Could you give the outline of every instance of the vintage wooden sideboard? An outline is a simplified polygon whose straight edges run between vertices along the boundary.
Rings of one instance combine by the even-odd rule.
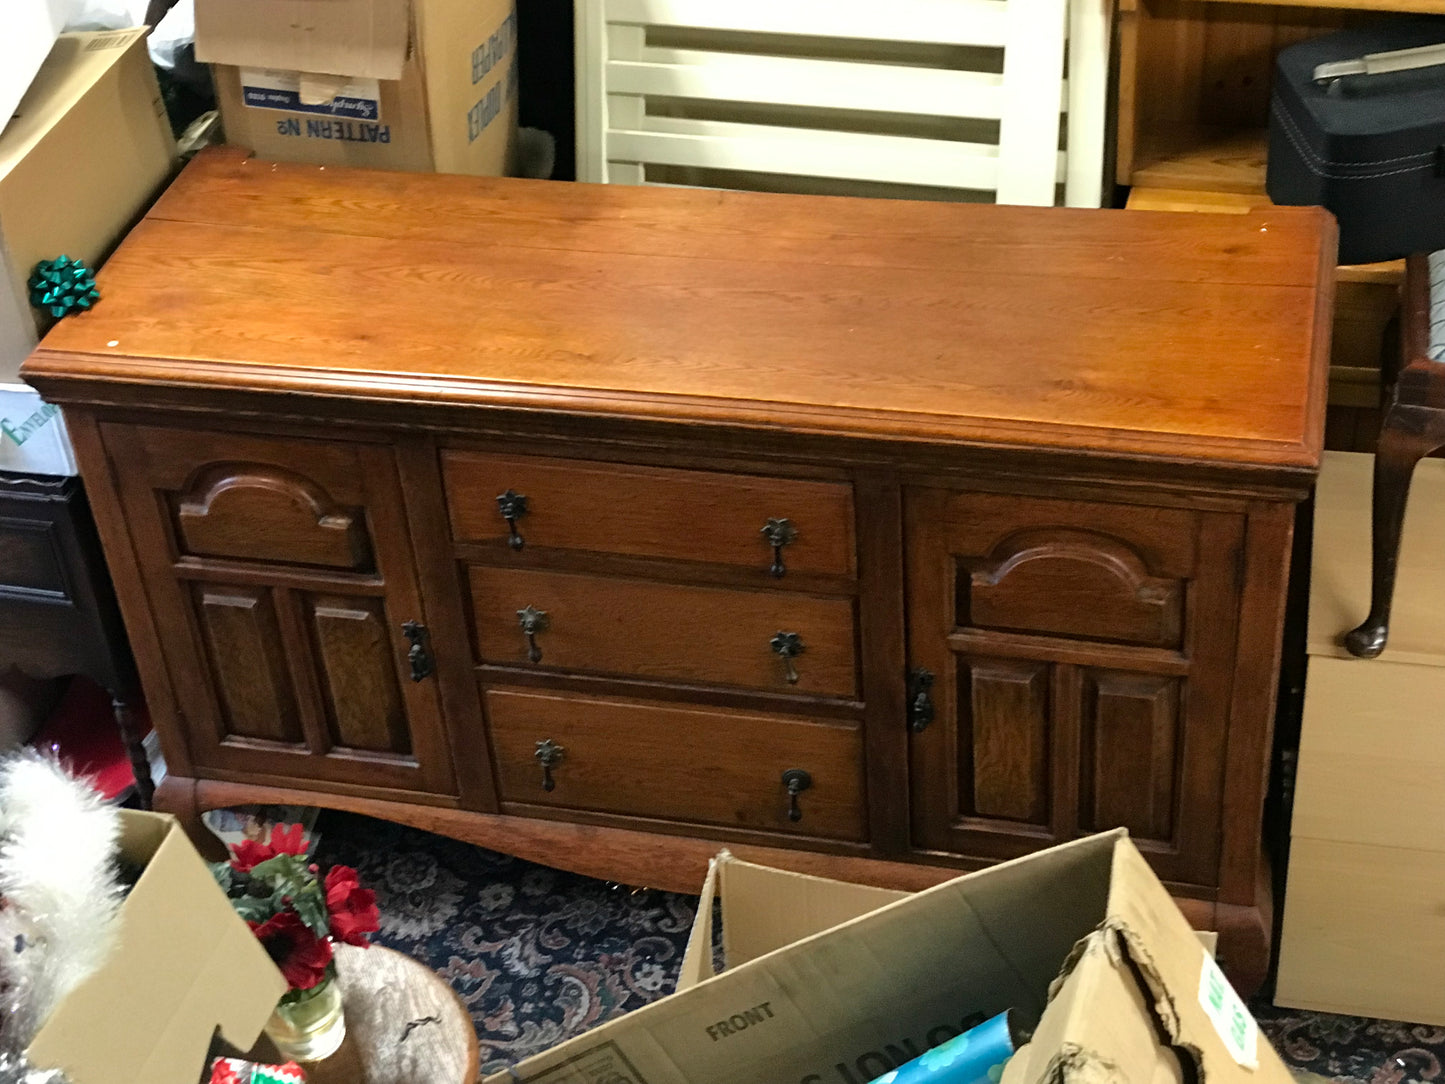
[[[1195,923],[1222,930],[1222,956],[1245,987],[1263,975],[1271,911],[1260,829],[1294,507],[1309,492],[1320,454],[1335,250],[1332,219],[1308,208],[1219,216],[967,206],[375,173],[269,163],[226,148],[199,156],[104,267],[96,309],[60,323],[25,366],[24,377],[65,408],[170,770],[156,801],[179,814],[242,801],[299,801],[366,812],[617,881],[694,891],[715,848],[802,870],[911,888],[1098,829],[1127,825]]]

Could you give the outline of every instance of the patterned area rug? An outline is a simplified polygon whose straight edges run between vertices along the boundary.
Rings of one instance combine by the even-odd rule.
[[[495,1071],[672,991],[696,908],[696,898],[648,890],[638,891],[539,866],[418,831],[350,815],[323,813],[317,827],[321,837],[316,861],[352,865],[377,892],[383,922],[378,942],[427,962],[451,984],[469,1008],[478,1031],[484,1071]],[[1410,1084],[1440,1079],[1445,1051],[1445,1029],[1256,1006],[1262,1027],[1290,1066],[1349,1084]]]

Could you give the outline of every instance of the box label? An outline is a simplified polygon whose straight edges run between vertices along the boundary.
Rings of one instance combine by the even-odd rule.
[[[23,420],[17,423],[8,417],[0,417],[0,434],[12,441],[16,446],[21,446],[52,422],[59,413],[59,407],[48,403],[41,403],[39,409]]]
[[[379,81],[374,79],[355,79],[343,86],[329,102],[307,105],[300,100],[300,73],[274,70],[242,69],[240,73],[243,105],[253,108],[269,109],[375,122],[381,119],[381,110]]]
[[[1199,1001],[1233,1059],[1242,1066],[1251,1070],[1258,1067],[1258,1025],[1215,961],[1207,952],[1202,952],[1203,961],[1200,984]]]

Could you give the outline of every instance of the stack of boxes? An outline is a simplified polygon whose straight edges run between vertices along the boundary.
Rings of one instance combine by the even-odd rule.
[[[1370,610],[1372,455],[1329,451],[1320,474],[1316,499],[1309,607],[1308,661],[1276,996],[1282,1006],[1445,1025],[1445,988],[1438,963],[1445,955],[1445,680],[1445,460],[1425,459],[1416,470],[1405,524],[1389,645],[1378,660],[1360,660],[1347,655],[1340,638]]]

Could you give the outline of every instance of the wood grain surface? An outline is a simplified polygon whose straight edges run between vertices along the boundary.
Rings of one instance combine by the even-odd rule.
[[[1278,208],[1239,216],[1164,215],[637,189],[443,176],[403,190],[391,176],[263,162],[230,150],[201,155],[101,271],[102,306],[60,324],[28,364],[26,377],[64,401],[62,382],[120,377],[139,386],[243,387],[316,394],[609,412],[625,407],[631,416],[927,441],[967,440],[1310,469],[1316,464],[1325,386],[1319,339],[1320,267],[1333,265],[1334,225],[1317,209]]]

